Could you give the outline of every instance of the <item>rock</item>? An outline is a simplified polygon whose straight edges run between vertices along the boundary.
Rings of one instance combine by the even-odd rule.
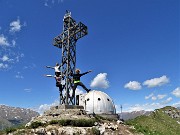
[[[134,126],[130,126],[129,128],[135,130],[135,127]]]
[[[101,135],[103,135],[105,132],[105,127],[104,126],[100,126],[98,129],[99,130]]]
[[[71,116],[71,118],[78,119],[78,116]]]
[[[106,128],[105,129],[117,130],[118,129],[118,125],[116,125],[112,123],[105,123],[102,125]]]
[[[117,120],[117,124],[124,124],[124,122],[120,120]]]
[[[44,128],[40,128],[36,129],[35,133],[44,135],[45,133],[46,135],[46,129]]]
[[[47,135],[51,135],[51,131],[49,131],[48,130]],[[54,133],[53,135],[55,135]]]
[[[173,116],[173,118],[179,118],[180,116],[178,113],[175,113]]]
[[[47,132],[48,131],[52,130],[57,129],[57,126],[52,125],[48,125],[46,128]]]
[[[173,110],[169,109],[170,110],[166,110],[163,112],[171,117],[171,118],[176,119],[180,118],[180,111],[179,110],[175,111],[177,110]]]
[[[96,122],[95,121],[94,126],[98,126],[99,124],[100,123]]]
[[[29,127],[31,124],[31,122],[28,122],[25,126],[25,127]]]

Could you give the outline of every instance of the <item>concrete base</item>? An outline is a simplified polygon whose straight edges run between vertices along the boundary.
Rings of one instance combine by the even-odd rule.
[[[73,105],[57,105],[59,106],[54,106],[50,108],[52,109],[84,109],[84,107],[83,106]]]

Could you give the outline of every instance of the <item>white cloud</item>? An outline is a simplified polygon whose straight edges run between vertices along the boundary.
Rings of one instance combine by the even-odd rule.
[[[76,88],[75,92],[75,96],[76,95],[84,94],[85,92],[83,90]],[[74,91],[70,90],[70,96],[72,96],[72,92]],[[65,92],[62,93],[65,94]]]
[[[17,75],[15,75],[15,78],[19,79],[23,79],[25,77],[23,76],[22,76],[20,72],[17,72]]]
[[[90,86],[94,88],[100,88],[107,89],[109,86],[109,81],[107,79],[107,73],[100,73],[91,81],[91,85]]]
[[[54,103],[50,104],[43,104],[38,107],[38,108],[32,110],[34,110],[40,113],[41,114],[45,113],[44,112],[44,111],[49,110],[51,106],[55,106],[59,105],[59,101],[57,100],[55,100]]]
[[[149,94],[151,95],[145,96],[145,99],[147,99],[151,98],[154,94],[153,93]]]
[[[10,45],[6,37],[2,34],[0,36],[0,46],[9,46]]]
[[[82,90],[77,88],[76,88],[75,95],[78,95],[86,93]]]
[[[19,79],[23,79],[24,77],[21,75],[15,75],[15,78]]]
[[[146,99],[152,98],[150,99],[155,100],[160,99],[158,100],[162,99],[168,95],[163,94],[165,95],[158,94],[160,95],[155,96],[153,93],[149,94],[151,95],[145,96],[145,100]]]
[[[128,111],[129,109],[129,112],[136,111],[144,110],[144,107],[140,105],[137,104],[137,105],[129,107]]]
[[[33,69],[37,67],[36,64],[32,63],[32,64],[27,65],[29,66],[24,66],[23,69]]]
[[[162,99],[168,95],[157,95],[157,96],[158,99]]]
[[[123,111],[131,112],[134,111],[146,110],[147,111],[152,111],[156,109],[162,108],[168,105],[170,105],[169,103],[173,100],[172,97],[168,97],[166,100],[159,102],[148,103],[142,104],[138,104],[132,105],[124,104],[123,107]],[[180,102],[176,102],[178,103],[175,103],[171,106],[176,106],[176,107],[180,106]],[[119,108],[118,108],[119,110],[121,109]]]
[[[177,87],[176,89],[172,91],[172,94],[177,97],[180,97],[180,87]]]
[[[24,57],[24,54],[22,52],[21,54],[17,54],[17,56],[15,58],[16,62],[19,62],[20,60],[20,58]]]
[[[25,88],[24,91],[29,93],[30,92],[33,90],[30,88]]]
[[[10,60],[9,59],[7,55],[4,55],[1,59],[3,62]]]
[[[136,81],[130,81],[129,83],[125,84],[124,88],[127,88],[131,90],[140,90],[142,88],[140,83]]]
[[[129,107],[125,108],[125,111],[130,112],[135,111],[139,111],[143,110],[148,111],[152,111],[159,108],[164,107],[159,103],[150,103],[152,104],[147,103],[145,104],[139,104],[133,105]]]
[[[46,0],[44,4],[44,6],[47,6],[48,8],[48,1]]]
[[[167,104],[172,101],[172,97],[167,98],[164,102],[163,100],[161,103],[162,104]]]
[[[61,3],[65,1],[63,0],[45,0],[44,6],[49,7],[50,7],[55,4],[57,3],[58,5],[61,1]]]
[[[24,54],[20,53],[22,54],[17,54],[10,51],[8,52],[12,53],[11,57],[15,58],[14,59],[10,58],[9,57],[7,54],[3,55],[1,59],[0,57],[0,61],[1,60],[4,62],[15,63],[20,61],[20,58],[24,57]]]
[[[8,69],[9,65],[8,67],[8,64],[0,63],[0,69]]]
[[[12,46],[14,47],[16,45],[16,41],[14,40],[12,40]]]
[[[172,106],[176,107],[180,107],[180,101],[177,102],[172,105]]]
[[[156,96],[152,96],[151,98],[152,100],[156,100],[158,98]]]
[[[168,97],[166,101],[168,102],[172,101],[172,97],[169,97],[169,99]]]
[[[147,85],[147,87],[152,87],[161,86],[169,82],[169,78],[168,78],[164,75],[161,77],[148,80],[146,80],[143,84],[143,85]]]
[[[14,65],[18,62],[19,62],[22,57],[24,57],[24,54],[19,51],[20,49],[20,47],[16,47],[16,40],[15,36],[9,33],[8,38],[2,34],[0,36],[0,47],[2,48],[0,52],[0,61],[2,61],[0,65],[0,69],[2,70],[11,69],[13,66]],[[10,29],[9,31],[14,33],[15,32],[20,31],[23,25],[24,27],[26,24],[21,25],[19,19],[17,19],[17,20],[10,23]],[[22,76],[16,75],[16,78],[23,78]],[[10,39],[12,40],[7,40]]]
[[[162,108],[166,106],[164,103],[148,103],[144,104],[140,104],[132,105],[130,107],[126,106],[128,107],[124,107],[123,111],[130,112],[135,111],[139,111],[143,110],[148,111],[154,111],[156,109]]]
[[[10,30],[9,31],[13,33],[16,32],[20,31],[22,26],[20,23],[20,20],[18,18],[17,20],[10,23]]]

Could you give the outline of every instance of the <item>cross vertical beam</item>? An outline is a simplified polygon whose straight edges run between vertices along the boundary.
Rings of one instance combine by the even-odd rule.
[[[75,103],[75,97],[70,97],[70,90],[72,89],[73,85],[72,78],[72,74],[75,73],[76,63],[76,44],[77,40],[83,37],[88,34],[87,30],[87,26],[86,26],[82,23],[81,22],[77,23],[76,22],[71,16],[71,12],[68,11],[67,10],[63,20],[63,31],[61,34],[54,38],[53,43],[53,45],[61,49],[62,49],[62,53],[61,68],[61,74],[64,78],[65,84],[64,91],[65,89],[65,95],[61,96],[60,100],[60,104],[64,104],[68,105],[70,104],[74,105]]]

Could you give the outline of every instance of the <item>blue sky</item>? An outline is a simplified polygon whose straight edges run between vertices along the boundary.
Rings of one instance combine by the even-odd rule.
[[[52,66],[61,60],[61,50],[52,45],[52,39],[62,32],[63,22],[63,18],[66,10],[70,10],[72,17],[78,22],[82,22],[88,26],[88,35],[77,41],[77,66],[83,72],[91,70],[94,71],[82,77],[82,82],[89,88],[102,91],[106,93],[113,99],[118,112],[121,104],[123,107],[123,111],[147,110],[151,110],[169,105],[180,106],[180,59],[179,8],[180,4],[178,0],[97,0],[24,0],[26,1],[18,0],[14,1],[10,0],[0,0],[0,83],[0,104],[19,107],[32,108],[39,111],[53,104],[57,104],[58,100],[58,91],[55,85],[55,80],[52,78],[47,78],[42,75],[47,74],[54,74],[53,70],[45,68],[46,64]],[[77,93],[86,92],[80,87],[78,87]]]

